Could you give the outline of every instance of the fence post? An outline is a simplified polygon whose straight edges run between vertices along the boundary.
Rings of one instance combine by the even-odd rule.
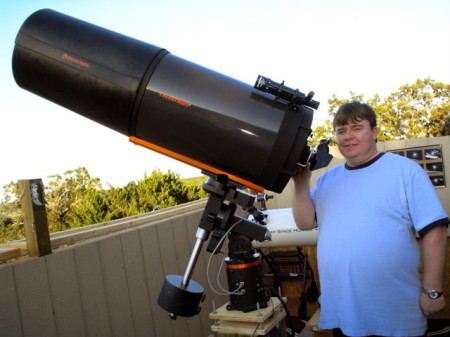
[[[19,188],[24,191],[24,194],[21,202],[24,219],[24,223],[28,254],[31,257],[47,255],[52,253],[48,226],[46,209],[44,195],[44,188],[42,179],[32,179],[30,180],[19,180]]]

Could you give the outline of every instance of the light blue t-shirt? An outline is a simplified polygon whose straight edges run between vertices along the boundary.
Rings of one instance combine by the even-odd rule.
[[[383,153],[362,167],[351,168],[343,164],[333,168],[322,175],[311,192],[311,197],[315,206],[319,228],[318,249],[319,272],[321,287],[321,314],[319,327],[323,329],[340,328],[344,334],[351,336],[377,335],[388,336],[419,336],[424,334],[426,329],[426,318],[420,309],[419,300],[421,285],[419,270],[420,256],[416,240],[415,233],[435,225],[448,224],[448,218],[425,171],[416,163],[406,158],[390,153]]]

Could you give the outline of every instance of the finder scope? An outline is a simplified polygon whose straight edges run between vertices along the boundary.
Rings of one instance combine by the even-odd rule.
[[[307,139],[310,134],[313,114],[319,103],[312,100],[312,96],[266,81],[263,87],[257,88],[178,57],[161,48],[48,9],[43,9],[34,13],[25,21],[17,35],[12,61],[14,78],[19,86],[127,136],[133,142],[214,174],[225,174],[238,183],[257,191],[269,190],[280,193],[295,172],[297,164],[310,158]]]

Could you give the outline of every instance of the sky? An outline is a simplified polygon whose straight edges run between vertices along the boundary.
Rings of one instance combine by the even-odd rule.
[[[18,87],[12,75],[11,60],[16,35],[26,18],[38,9],[49,8],[166,49],[175,55],[246,83],[252,86],[259,74],[304,92],[315,91],[314,98],[322,103],[314,115],[313,127],[321,124],[327,117],[327,100],[333,95],[348,99],[351,91],[369,98],[377,93],[384,97],[406,84],[428,77],[443,83],[450,83],[450,0],[277,0],[221,0],[129,0],[125,1],[81,0],[73,1],[57,0],[0,0],[0,187],[12,181],[47,177],[85,166],[92,177],[99,177],[103,183],[119,187],[142,178],[156,169],[176,172],[183,178],[201,175],[200,170],[132,144],[122,135]]]

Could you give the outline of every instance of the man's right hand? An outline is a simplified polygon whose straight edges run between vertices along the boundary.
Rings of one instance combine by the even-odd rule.
[[[311,178],[312,174],[312,172],[310,168],[311,164],[309,162],[304,166],[298,166],[297,169],[296,173],[292,178],[295,184],[306,185],[308,185],[307,186],[309,190],[309,182]]]

